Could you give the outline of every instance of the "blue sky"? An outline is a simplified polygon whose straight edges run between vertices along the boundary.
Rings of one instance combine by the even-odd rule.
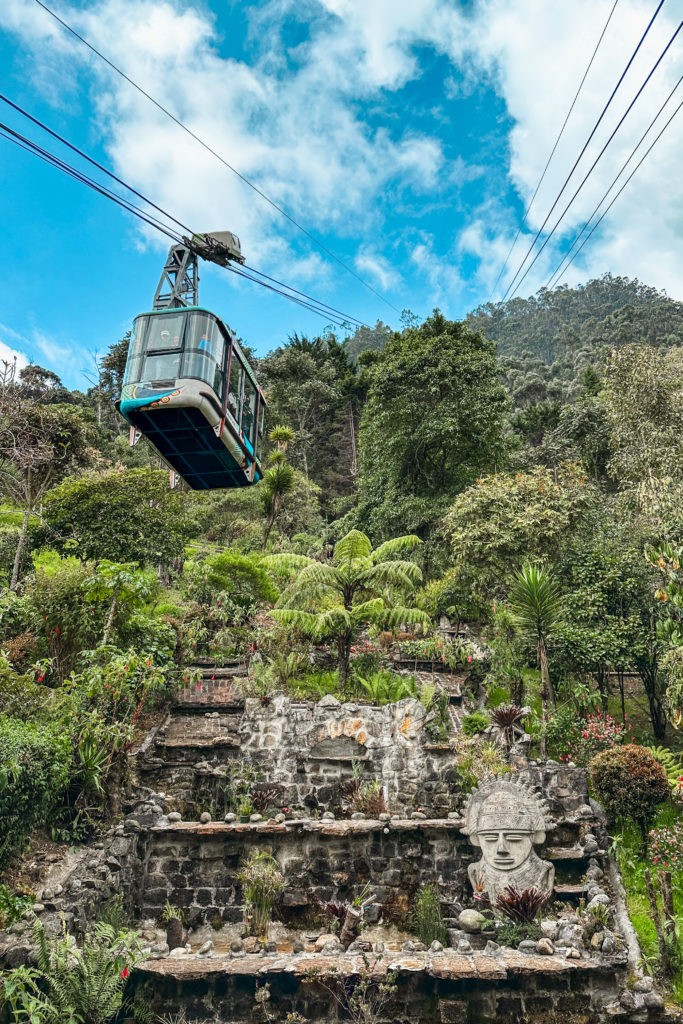
[[[196,230],[230,229],[238,233],[250,264],[372,324],[379,319],[398,327],[397,306],[425,316],[436,304],[454,318],[487,300],[613,1],[575,0],[569,5],[539,0],[290,0],[179,2],[160,0],[54,1],[56,11],[283,207],[389,300],[388,306],[327,257],[168,119],[63,31],[33,0],[5,0],[0,10],[0,90]],[[6,252],[0,289],[0,348],[55,369],[70,386],[84,386],[99,355],[128,329],[135,314],[149,308],[167,246],[166,241],[108,202],[0,138],[0,210]],[[565,278],[571,284],[608,271],[638,277],[682,298],[683,180],[679,172],[683,112],[669,129]],[[621,0],[509,266],[516,269],[655,7],[655,1]],[[525,296],[547,282],[565,250],[681,73],[683,43],[678,40],[557,233],[519,291]],[[201,298],[262,355],[291,334],[320,332],[326,321],[215,268],[203,266]],[[682,16],[683,0],[667,1],[578,171],[588,168]],[[45,137],[0,103],[0,119],[47,146]]]

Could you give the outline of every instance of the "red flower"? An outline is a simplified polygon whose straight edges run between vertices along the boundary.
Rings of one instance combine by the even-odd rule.
[[[37,680],[38,683],[42,683],[45,677],[44,676],[42,673],[38,675]]]
[[[60,627],[56,626],[54,631],[55,635],[59,635],[61,631],[60,632]]]
[[[471,663],[473,659],[471,655],[468,655],[467,658],[467,662],[470,663]]]
[[[121,972],[121,978],[126,979],[129,977],[129,971],[128,967],[124,967],[122,971]]]

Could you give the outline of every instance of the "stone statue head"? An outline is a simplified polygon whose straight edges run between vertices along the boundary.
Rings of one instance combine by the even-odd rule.
[[[470,879],[487,890],[493,902],[500,891],[508,885],[520,888],[529,888],[532,884],[542,889],[551,886],[554,873],[552,866],[538,857],[533,848],[545,841],[547,829],[553,826],[543,802],[536,794],[519,783],[508,780],[493,780],[476,789],[468,799],[464,813],[465,819],[463,830],[469,837],[471,843],[481,849],[483,859],[470,866]]]

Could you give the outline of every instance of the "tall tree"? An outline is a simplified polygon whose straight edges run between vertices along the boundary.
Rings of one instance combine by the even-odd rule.
[[[368,369],[370,379],[368,397],[361,421],[357,521],[374,536],[385,537],[407,529],[425,538],[456,495],[483,473],[505,460],[504,428],[507,400],[499,375],[492,344],[462,324],[446,320],[438,310],[421,326],[396,334]]]
[[[23,511],[22,523],[17,543],[10,585],[12,590],[16,589],[31,515],[37,512],[47,492],[64,476],[88,465],[96,454],[92,446],[93,437],[90,424],[80,411],[71,406],[44,404],[22,398],[17,387],[2,389],[0,396],[0,487],[5,495]]]

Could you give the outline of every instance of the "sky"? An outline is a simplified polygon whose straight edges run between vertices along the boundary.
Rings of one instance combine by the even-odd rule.
[[[283,209],[363,280],[359,281],[63,28],[34,0],[2,0],[0,7],[0,91],[195,231],[230,230],[238,234],[249,264],[373,326],[379,320],[397,328],[404,308],[423,318],[435,307],[458,319],[481,303],[503,297],[657,6],[655,0],[619,0],[537,196],[526,210],[615,0],[255,0],[46,0],[54,11]],[[70,387],[85,387],[95,376],[97,359],[130,328],[135,315],[150,308],[169,240],[118,207],[0,137],[0,214],[5,255],[0,284],[0,357],[51,367]],[[637,278],[683,299],[683,177],[680,173],[683,110],[662,136],[561,282],[573,285],[608,272]],[[509,294],[529,295],[548,283],[567,249],[683,73],[683,30],[669,50],[529,273]],[[201,304],[214,310],[261,356],[296,333],[312,336],[325,330],[326,320],[210,264],[201,265]],[[553,227],[683,18],[683,0],[666,0],[545,228]],[[68,152],[1,101],[0,121],[66,158]],[[683,84],[664,110],[629,171],[683,98]],[[518,232],[510,263],[498,278]]]

